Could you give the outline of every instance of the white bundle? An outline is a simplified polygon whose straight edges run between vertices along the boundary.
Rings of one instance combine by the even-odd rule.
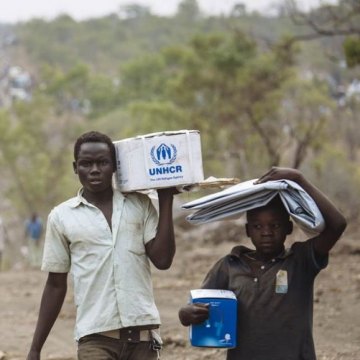
[[[302,187],[295,182],[286,179],[266,182],[259,184],[254,184],[257,179],[242,182],[219,192],[195,200],[182,205],[182,208],[190,210],[197,210],[186,218],[191,223],[198,224],[237,217],[249,210],[266,205],[277,195],[279,195],[286,209],[291,217],[299,226],[303,231],[310,235],[315,235],[319,233],[324,229],[325,223],[322,215],[315,202]]]

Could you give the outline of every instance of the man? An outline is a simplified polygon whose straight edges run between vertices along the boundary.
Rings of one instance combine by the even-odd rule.
[[[8,241],[6,229],[2,218],[0,216],[0,272],[2,269],[2,265],[3,255],[5,247],[5,243]]]
[[[327,266],[329,252],[340,237],[346,227],[346,221],[344,217],[319,189],[314,186],[296,169],[280,168],[274,167],[256,181],[260,183],[274,180],[287,179],[297,182],[315,201],[325,220],[325,229],[317,236],[302,242],[296,242],[287,250],[284,245],[287,236],[292,233],[293,225],[283,204],[278,196],[266,205],[247,211],[246,235],[251,239],[254,249],[250,249],[244,246],[237,246],[232,249],[231,253],[218,261],[208,273],[202,285],[205,289],[224,289],[234,291],[238,301],[237,318],[237,347],[227,351],[227,360],[316,360],[312,329],[313,307],[313,287],[315,278],[320,271]],[[181,308],[179,312],[180,321],[185,326],[201,323],[209,317],[209,308],[203,304],[191,304]]]
[[[38,321],[29,354],[27,360],[40,359],[41,349],[60,311],[67,289],[67,273],[71,270],[74,281],[74,293],[77,310],[75,333],[75,337],[78,342],[78,356],[79,360],[114,359],[131,359],[136,360],[157,359],[160,339],[156,331],[160,324],[159,314],[154,302],[150,270],[150,260],[158,269],[168,269],[171,265],[175,252],[175,244],[172,215],[173,194],[177,193],[175,188],[158,190],[159,204],[159,217],[148,196],[137,193],[124,194],[112,188],[112,177],[116,167],[115,148],[110,138],[98,132],[88,132],[79,137],[75,143],[73,168],[82,186],[77,196],[52,209],[48,219],[42,269],[49,272],[41,303]]]
[[[41,263],[41,251],[42,253],[41,244],[41,239],[43,231],[43,226],[41,218],[40,218],[35,211],[25,223],[25,235],[27,239],[28,247],[29,264],[34,267],[40,267]]]

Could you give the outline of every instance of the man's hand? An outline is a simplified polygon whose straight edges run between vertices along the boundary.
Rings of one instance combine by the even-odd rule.
[[[193,303],[195,304],[190,304],[183,307],[179,310],[179,318],[183,326],[188,326],[192,324],[199,324],[205,321],[209,316],[209,304],[197,303]]]
[[[168,187],[170,188],[165,188],[157,189],[157,191],[159,198],[162,197],[167,197],[175,195],[180,193],[176,187]]]

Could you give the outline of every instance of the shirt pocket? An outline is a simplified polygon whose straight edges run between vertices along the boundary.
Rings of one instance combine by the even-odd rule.
[[[143,234],[144,230],[143,224],[139,222],[127,222],[126,226],[127,238],[127,249],[128,251],[137,255],[145,255],[145,249],[144,238]]]

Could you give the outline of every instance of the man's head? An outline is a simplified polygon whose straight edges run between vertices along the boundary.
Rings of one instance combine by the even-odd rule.
[[[112,159],[114,170],[115,172],[116,166],[116,162],[115,147],[111,139],[106,135],[102,133],[95,131],[91,131],[85,133],[78,137],[74,145],[74,158],[76,163],[80,149],[80,148],[83,143],[90,143],[88,142],[97,143],[103,143],[108,145]]]
[[[279,196],[277,196],[265,206],[253,209],[247,212],[247,217],[246,232],[255,246],[257,253],[265,258],[271,258],[279,254],[284,249],[284,245],[287,235],[291,234],[293,227],[288,214]]]
[[[78,175],[80,181],[84,188],[84,193],[100,193],[112,188],[112,175],[116,168],[115,150],[114,145],[109,137],[99,132],[91,131],[80,136],[75,143],[74,148],[74,157],[75,161],[73,163],[74,172]]]

